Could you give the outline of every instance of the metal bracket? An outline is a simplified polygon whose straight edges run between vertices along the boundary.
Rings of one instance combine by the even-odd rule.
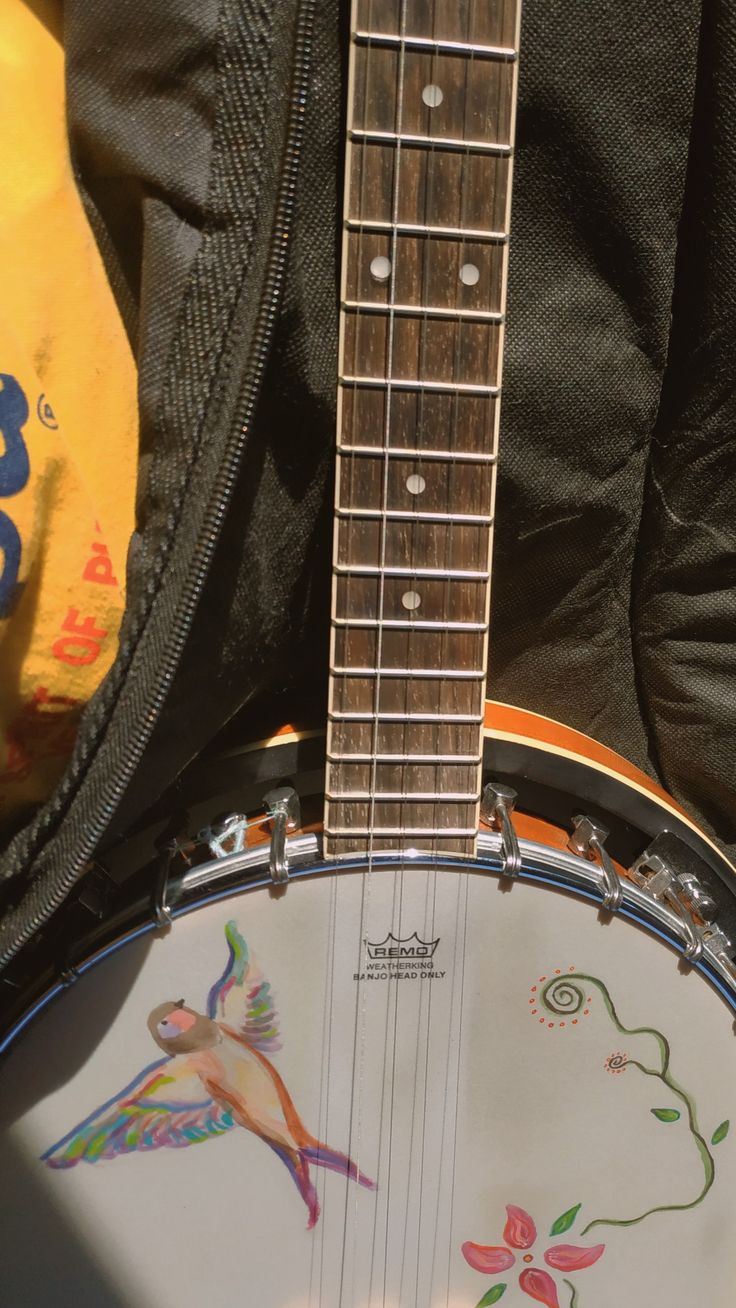
[[[272,821],[269,863],[271,878],[275,884],[280,885],[287,883],[289,874],[286,846],[286,834],[298,829],[301,823],[301,813],[299,799],[296,791],[290,787],[278,787],[268,792],[264,798],[268,818]]]
[[[504,861],[502,872],[506,877],[515,877],[520,874],[522,863],[519,842],[511,818],[518,796],[514,789],[502,783],[491,781],[486,784],[482,793],[480,811],[480,819],[484,824],[501,832]]]
[[[733,959],[734,949],[734,943],[721,928],[708,924],[701,930],[701,938],[710,951],[714,954],[719,963],[723,966],[735,981],[736,979],[736,966]]]
[[[198,839],[207,845],[214,858],[222,858],[234,853],[240,853],[245,848],[248,828],[252,824],[245,815],[237,813],[229,813],[215,820],[199,832]]]
[[[702,957],[705,938],[692,919],[690,902],[693,895],[692,885],[686,890],[679,876],[660,855],[648,849],[633,863],[630,872],[633,880],[656,900],[667,903],[677,915],[682,925],[685,942],[684,955],[689,962],[696,962]],[[703,889],[694,877],[699,890]]]
[[[692,873],[681,872],[677,876],[680,897],[690,912],[696,915],[706,924],[712,923],[718,915],[718,906],[709,889]]]
[[[590,860],[596,856],[601,869],[602,891],[602,904],[607,911],[616,912],[621,906],[623,899],[623,887],[622,882],[605,847],[605,843],[609,835],[608,829],[587,815],[576,815],[573,819],[573,832],[568,842],[568,848],[573,852]]]
[[[168,884],[171,865],[174,857],[178,850],[178,843],[174,840],[164,848],[152,897],[151,906],[152,916],[157,927],[162,930],[169,930],[173,923],[173,917],[171,909],[168,903]]]

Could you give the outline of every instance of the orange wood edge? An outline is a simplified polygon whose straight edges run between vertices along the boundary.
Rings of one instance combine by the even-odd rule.
[[[540,745],[566,752],[606,769],[633,783],[670,807],[692,822],[687,813],[661,786],[619,754],[593,739],[559,722],[527,710],[494,701],[486,701],[484,727],[489,735],[500,735],[534,745]],[[298,736],[312,733],[293,725],[285,725],[277,731],[268,743],[277,745],[281,737],[289,735]]]
[[[655,782],[621,756],[589,737],[560,723],[529,711],[488,700],[485,707],[485,731],[492,736],[497,734],[534,745],[545,745],[552,750],[561,750],[606,769],[637,785],[685,816],[684,810]],[[516,810],[514,817],[515,828],[522,838],[564,850],[568,849],[569,831],[535,816]],[[259,824],[249,829],[247,845],[259,844],[270,837],[267,824]],[[268,743],[277,745],[283,737],[311,734],[289,723],[280,728]],[[301,828],[303,832],[321,830],[321,825],[312,823]],[[616,864],[619,874],[626,875],[625,869]]]
[[[554,720],[508,705],[487,701],[485,709],[485,727],[491,736],[498,734],[565,751],[606,769],[637,785],[687,818],[688,814],[667,792],[648,776],[615,752],[591,738]]]

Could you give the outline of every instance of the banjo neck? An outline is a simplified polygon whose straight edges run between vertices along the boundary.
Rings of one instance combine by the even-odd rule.
[[[329,858],[400,848],[463,856],[475,854],[479,818],[483,717],[488,649],[492,531],[497,458],[517,67],[519,2],[512,0],[352,0],[340,330],[336,481],[324,850]]]

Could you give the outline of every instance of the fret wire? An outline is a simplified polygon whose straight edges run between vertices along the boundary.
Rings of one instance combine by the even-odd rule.
[[[347,218],[344,225],[351,231],[388,232],[395,232],[400,235],[408,235],[444,239],[455,239],[465,242],[484,242],[502,244],[508,242],[508,233],[486,229],[465,228],[446,226],[435,226],[424,224],[401,222],[394,224],[389,221]]]
[[[370,791],[351,791],[343,792],[327,790],[326,797],[336,802],[352,801],[363,802],[375,797],[376,801],[391,802],[433,802],[442,801],[447,803],[464,804],[471,804],[477,801],[476,793],[458,792],[443,792],[439,791],[429,792],[375,791],[373,797]]]
[[[488,626],[487,622],[450,621],[390,619],[366,618],[340,618],[333,616],[331,620],[332,624],[339,627],[372,628],[382,625],[392,629],[403,630],[481,631],[485,632]]]
[[[511,153],[510,145],[500,142],[485,142],[473,139],[465,140],[461,138],[423,136],[412,134],[403,134],[367,129],[350,129],[350,139],[360,144],[378,144],[426,148],[456,152],[489,154],[500,157],[509,157]]]
[[[485,669],[474,669],[440,668],[436,669],[420,668],[365,667],[353,666],[348,667],[334,666],[332,672],[334,676],[342,676],[369,677],[378,675],[389,678],[418,679],[470,680],[468,681],[485,680],[487,674]]]
[[[427,37],[407,36],[396,33],[377,33],[360,29],[353,32],[353,41],[362,44],[371,44],[425,50],[429,49],[438,54],[464,54],[513,62],[517,57],[517,51],[512,47],[496,46],[472,42],[445,41]]]
[[[371,836],[380,838],[391,837],[408,837],[439,836],[447,838],[473,837],[477,835],[477,828],[443,827],[388,827],[362,826],[339,828],[325,825],[324,830],[328,835],[338,838],[348,838],[358,836]]]
[[[336,564],[333,571],[338,575],[355,575],[372,576],[381,575],[393,577],[459,580],[488,581],[490,575],[488,571],[415,567],[400,567],[360,564]]]
[[[385,449],[379,446],[363,445],[347,445],[340,442],[336,448],[339,455],[360,455],[403,458],[412,458],[422,460],[429,460],[476,463],[494,465],[497,461],[495,454],[463,451],[426,449],[396,446],[392,446]]]
[[[337,504],[336,509],[336,515],[341,518],[348,518],[353,517],[373,520],[384,517],[389,521],[414,521],[435,522],[453,524],[483,525],[488,526],[492,525],[494,519],[491,515],[417,511],[389,510],[362,508],[347,508]]]
[[[456,754],[386,753],[380,753],[376,755],[369,753],[349,753],[341,754],[336,751],[328,752],[327,759],[330,764],[355,763],[371,762],[375,758],[379,764],[408,763],[425,764],[443,764],[479,766],[483,762],[482,755]]]
[[[500,394],[500,388],[496,386],[468,383],[433,381],[421,379],[398,379],[390,377],[379,377],[342,375],[338,380],[342,387],[362,387],[386,390],[430,391],[435,393],[464,394],[483,396],[495,396]]]
[[[415,713],[403,713],[350,711],[330,710],[328,715],[330,719],[340,722],[371,722],[376,721],[402,723],[450,723],[470,725],[481,724],[484,720],[484,714]]]
[[[418,304],[386,303],[371,301],[345,300],[341,306],[344,310],[369,313],[413,317],[447,319],[449,320],[487,322],[502,324],[505,320],[503,314],[497,311],[450,308]]]

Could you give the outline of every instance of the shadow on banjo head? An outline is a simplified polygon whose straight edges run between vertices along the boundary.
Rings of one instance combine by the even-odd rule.
[[[2,1208],[3,1249],[24,1247],[30,1226],[43,1233],[43,1256],[39,1258],[26,1257],[20,1262],[4,1257],[2,1300],[9,1305],[40,1305],[48,1302],[49,1288],[53,1276],[53,1302],[57,1308],[131,1308],[130,1296],[111,1265],[105,1243],[91,1240],[88,1226],[62,1196],[50,1194],[48,1188],[39,1177],[37,1163],[20,1144],[11,1143],[6,1130],[2,1149],[3,1169],[13,1177],[13,1202]]]
[[[138,939],[105,962],[110,981],[101,987],[95,972],[79,978],[73,987],[80,1004],[74,1023],[65,1023],[55,1039],[53,1034],[55,1022],[51,1017],[44,1045],[44,1055],[41,1062],[35,1061],[33,1076],[27,1079],[6,1078],[0,1100],[0,1127],[5,1130],[34,1103],[39,1102],[69,1081],[92,1059],[106,1033],[124,1007],[154,943],[150,935]],[[16,1056],[19,1065],[23,1059],[23,1045]],[[35,1037],[32,1031],[27,1038],[32,1044]]]
[[[258,1268],[258,1295],[278,1304],[310,1302],[321,1282],[324,1308],[339,1308],[339,1282],[364,1287],[353,1299],[367,1308],[418,1300],[436,1308],[529,1299],[562,1308],[572,1291],[608,1308],[605,1286],[625,1283],[632,1308],[651,1304],[651,1247],[674,1222],[683,1244],[699,1242],[712,1219],[709,1206],[733,1172],[727,1102],[704,1065],[723,1011],[695,975],[679,973],[669,952],[619,917],[603,928],[590,904],[522,880],[501,896],[486,872],[397,867],[375,873],[367,903],[360,874],[295,883],[276,911],[268,896],[253,895],[240,915],[275,981],[266,978],[241,928],[217,906],[186,918],[156,944],[129,998],[97,1053],[69,1084],[91,1110],[72,1130],[59,1092],[47,1102],[65,1135],[49,1148],[48,1110],[39,1104],[21,1129],[35,1135],[50,1172],[33,1164],[66,1214],[94,1211],[102,1248],[112,1238],[131,1251],[151,1226],[174,1222],[182,1245],[181,1269],[151,1254],[137,1270],[155,1308],[195,1304],[202,1280],[188,1253],[203,1239],[223,1257],[236,1238],[240,1258]],[[92,1087],[109,1088],[111,1059],[133,1077],[111,1098],[89,1102]],[[55,1020],[53,1010],[40,1023],[32,1043],[40,1060]],[[164,986],[202,1002],[154,1002]],[[27,1152],[19,1175],[32,1179]],[[146,1063],[153,1036],[160,1056]]]
[[[736,1055],[732,1032],[736,871],[681,806],[653,780],[598,742],[525,710],[487,702],[492,559],[520,13],[516,2],[354,0],[347,39],[345,198],[341,287],[320,283],[338,309],[337,449],[326,732],[269,721],[267,740],[243,740],[257,685],[283,705],[282,667],[232,639],[241,623],[245,559],[254,559],[268,642],[308,632],[301,618],[317,596],[307,518],[262,522],[260,489],[280,486],[284,512],[302,498],[297,480],[326,448],[309,427],[331,408],[321,379],[317,407],[307,373],[277,408],[297,414],[299,459],[277,457],[291,423],[270,422],[297,280],[309,298],[309,243],[298,239],[304,126],[331,98],[312,94],[316,0],[301,0],[273,26],[232,19],[218,76],[211,198],[221,213],[192,263],[170,357],[183,363],[155,432],[166,467],[149,479],[162,512],[143,512],[135,627],[125,627],[101,755],[70,774],[79,790],[57,797],[45,867],[14,914],[2,956],[30,960],[8,1008],[7,1045],[69,980],[54,957],[53,929],[25,947],[60,904],[96,840],[105,863],[99,916],[73,918],[78,958],[101,964],[43,1015],[16,1057],[0,1160],[14,1212],[0,1224],[0,1264],[12,1307],[141,1308],[473,1308],[657,1308],[678,1303],[733,1308]],[[507,519],[533,563],[510,583],[519,635],[546,621],[548,667],[579,719],[633,730],[643,757],[659,689],[638,684],[621,587],[633,586],[628,563],[606,596],[593,557],[630,555],[647,495],[624,505],[632,533],[609,530],[621,414],[610,412],[612,449],[596,449],[588,504],[579,500],[568,444],[543,449]],[[574,266],[563,260],[534,304],[558,325],[577,318]],[[265,224],[248,261],[250,206],[262,174]],[[543,495],[554,469],[566,509],[544,520]],[[549,410],[549,377],[523,369],[544,410]],[[605,646],[620,625],[626,642],[619,673]],[[613,337],[591,315],[587,325],[603,359]],[[528,677],[536,659],[519,649],[505,669]],[[81,610],[54,653],[91,629]],[[615,50],[618,62],[642,52],[627,30]],[[169,789],[147,794],[160,758]],[[237,246],[253,277],[231,276]],[[263,144],[266,169],[240,167]],[[566,548],[588,523],[590,549]],[[615,77],[630,119],[630,80]],[[552,180],[573,211],[576,188]],[[78,838],[86,804],[98,817]],[[556,348],[568,383],[573,355]]]

